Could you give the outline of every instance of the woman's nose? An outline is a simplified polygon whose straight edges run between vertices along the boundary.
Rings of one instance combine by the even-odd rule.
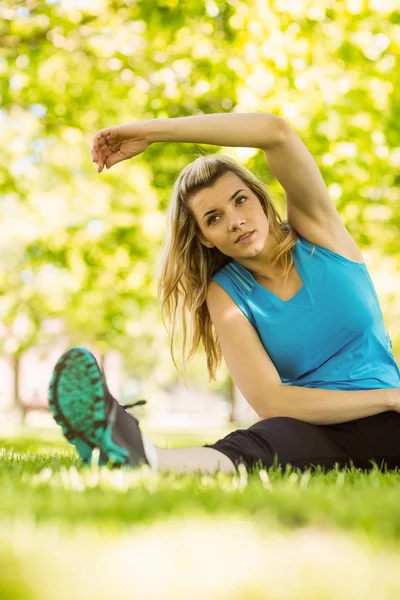
[[[229,231],[233,231],[239,228],[245,224],[245,220],[241,217],[235,217],[237,218],[232,217],[229,223]]]
[[[241,226],[245,223],[245,219],[243,213],[241,213],[236,209],[233,207],[229,207],[226,213],[226,221],[228,224],[229,230],[231,230],[237,228]]]

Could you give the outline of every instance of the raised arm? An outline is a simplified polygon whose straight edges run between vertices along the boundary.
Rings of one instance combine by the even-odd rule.
[[[281,142],[285,123],[284,119],[272,114],[262,113],[218,113],[214,114],[174,118],[163,118],[121,125],[98,131],[94,137],[91,150],[92,159],[97,165],[98,171],[101,172],[105,166],[109,168],[117,163],[135,156],[143,152],[152,144],[156,142],[170,142],[197,143],[236,147],[251,147],[265,150],[270,149]]]
[[[147,138],[150,143],[157,142],[190,142],[232,147],[248,147],[266,149],[277,143],[281,138],[285,121],[276,115],[263,113],[218,113],[214,114],[178,118],[156,119],[148,122],[147,129]]]

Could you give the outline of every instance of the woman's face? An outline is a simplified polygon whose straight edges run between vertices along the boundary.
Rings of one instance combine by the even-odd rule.
[[[269,226],[267,217],[258,198],[236,174],[229,172],[219,178],[213,187],[203,189],[192,198],[189,203],[194,214],[201,231],[200,241],[208,248],[217,247],[223,254],[237,259],[256,256],[264,250],[268,236]],[[248,241],[237,243],[237,238],[247,232],[254,232]]]

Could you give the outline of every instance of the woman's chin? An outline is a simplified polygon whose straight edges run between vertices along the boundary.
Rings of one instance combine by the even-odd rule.
[[[259,242],[255,242],[248,245],[244,246],[239,250],[238,254],[242,254],[245,253],[247,257],[248,256],[255,256],[259,254],[264,249],[264,245],[263,244]]]

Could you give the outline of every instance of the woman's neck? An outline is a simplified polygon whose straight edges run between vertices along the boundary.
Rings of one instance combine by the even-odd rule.
[[[284,269],[284,265],[281,259],[273,266],[271,262],[268,259],[279,243],[271,236],[269,236],[264,251],[254,258],[245,259],[242,263],[253,275],[256,279],[258,277],[271,282],[281,279],[283,277]]]

